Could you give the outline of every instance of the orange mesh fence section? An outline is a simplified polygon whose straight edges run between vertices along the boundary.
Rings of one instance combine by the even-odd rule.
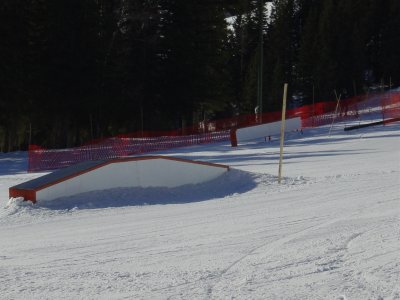
[[[207,143],[224,141],[229,140],[229,130],[220,131],[197,134],[177,136],[169,135],[170,136],[146,137],[133,137],[137,134],[127,135],[122,135],[115,137],[99,140],[79,147],[64,149],[46,149],[33,145],[29,147],[28,168],[28,172],[34,172],[57,169],[65,167],[81,162],[89,160],[104,160],[123,157],[145,153],[193,145],[197,145]]]
[[[382,97],[383,118],[384,120],[400,118],[400,92],[389,92]]]
[[[281,117],[281,112],[270,112],[259,115],[241,115],[230,118],[198,123],[188,128],[170,131],[135,132],[102,139],[93,140],[79,147],[64,149],[47,149],[34,145],[30,145],[28,157],[28,172],[34,172],[58,169],[88,160],[104,160],[175,148],[210,143],[230,141],[230,129],[246,127],[263,123],[268,123],[279,121]],[[338,105],[337,101],[327,102],[320,102],[287,111],[287,118],[300,117],[303,128],[320,126],[337,122],[355,120],[364,120],[376,118],[385,119],[400,118],[400,91],[392,91],[384,93],[377,93],[357,96],[352,98],[341,100]]]

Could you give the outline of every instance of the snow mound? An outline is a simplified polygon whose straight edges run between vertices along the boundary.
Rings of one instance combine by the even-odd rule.
[[[0,224],[39,222],[41,220],[45,221],[49,218],[97,209],[102,209],[132,207],[141,207],[145,206],[183,204],[195,203],[205,201],[226,201],[230,199],[243,199],[243,195],[248,193],[255,189],[260,188],[264,190],[264,194],[272,194],[290,189],[296,189],[314,183],[314,179],[306,178],[302,176],[294,177],[283,177],[282,184],[278,184],[278,177],[268,174],[251,172],[231,168],[230,171],[213,180],[204,183],[192,185],[193,184],[173,188],[157,187],[141,188],[137,187],[129,188],[118,188],[88,192],[66,197],[58,198],[48,202],[38,202],[35,204],[29,201],[23,201],[23,198],[13,198],[9,199],[6,205],[0,208]]]
[[[37,203],[38,207],[46,208],[56,210],[63,210],[92,209],[114,207],[132,206],[153,205],[178,204],[197,202],[223,198],[235,194],[242,194],[256,187],[257,183],[256,178],[260,175],[233,169],[228,172],[211,181],[205,183],[193,185],[192,184],[174,188],[156,187],[143,188],[139,187],[127,188],[117,188],[83,193],[76,195],[60,198],[47,202]]]
[[[20,197],[16,198],[10,198],[6,204],[6,205],[0,208],[0,218],[5,217],[3,216],[8,216],[16,214],[21,211],[28,209],[33,206],[33,202],[24,201],[24,199]]]

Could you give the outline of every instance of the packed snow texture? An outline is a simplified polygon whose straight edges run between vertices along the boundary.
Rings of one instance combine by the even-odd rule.
[[[253,141],[235,148],[226,143],[167,151],[161,154],[230,165],[231,171],[211,182],[177,188],[117,189],[93,192],[36,205],[18,200],[8,202],[8,188],[42,174],[26,174],[26,153],[0,154],[0,299],[368,299],[400,299],[400,123],[384,126],[376,126],[348,132],[343,131],[344,124],[336,124],[329,137],[329,126],[288,134],[286,142],[283,171],[285,176],[282,185],[277,183],[279,140],[274,136],[271,142]]]

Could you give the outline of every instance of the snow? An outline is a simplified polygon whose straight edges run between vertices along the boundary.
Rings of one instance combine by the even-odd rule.
[[[286,141],[283,172],[285,177],[282,185],[277,184],[279,141],[275,136],[271,142],[255,141],[233,148],[227,143],[170,150],[161,154],[230,165],[233,170],[211,182],[178,188],[118,189],[88,193],[62,199],[47,205],[34,205],[16,200],[8,203],[8,187],[43,174],[26,174],[26,152],[0,154],[0,299],[400,299],[400,122],[384,126],[375,126],[344,133],[344,124],[335,124],[329,137],[329,126],[289,134]]]

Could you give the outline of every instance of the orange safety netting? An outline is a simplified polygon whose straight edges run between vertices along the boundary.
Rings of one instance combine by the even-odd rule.
[[[218,120],[199,123],[187,128],[171,131],[155,132],[137,132],[119,135],[114,137],[94,140],[79,147],[64,149],[47,149],[34,145],[29,146],[28,172],[34,172],[58,169],[88,160],[104,160],[187,146],[226,141],[230,140],[230,129],[246,127],[263,123],[279,121],[281,117],[281,112],[269,112],[261,115],[249,114]],[[382,120],[391,119],[400,117],[400,92],[388,91],[390,92],[361,95],[340,101],[322,102],[303,106],[287,111],[286,118],[300,117],[304,128],[319,126],[347,120],[365,119],[369,116],[381,116]]]

